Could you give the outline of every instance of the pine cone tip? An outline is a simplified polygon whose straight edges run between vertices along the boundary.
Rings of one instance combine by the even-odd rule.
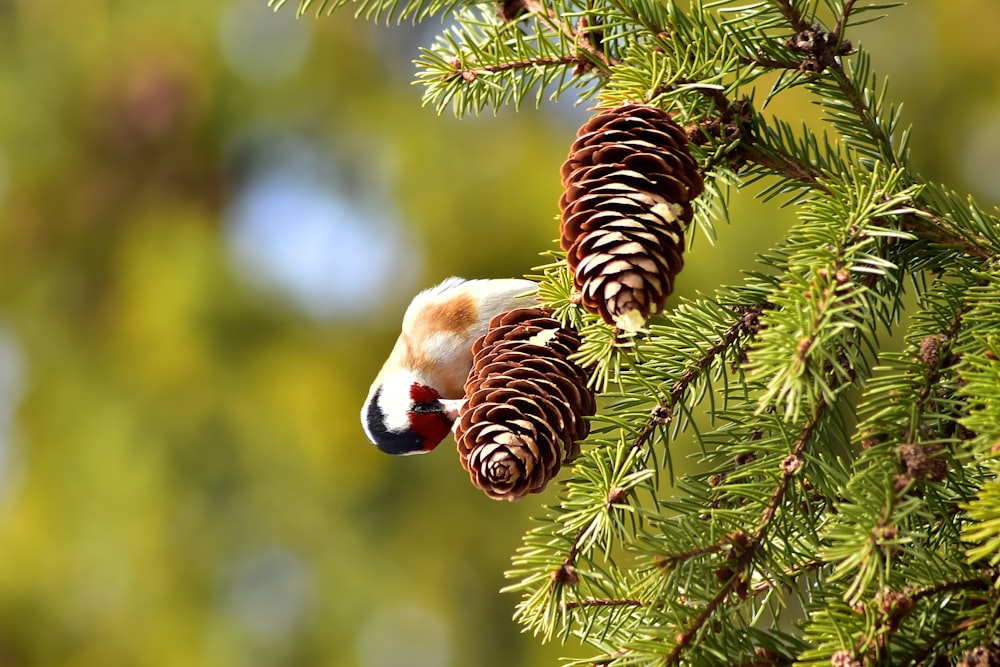
[[[642,328],[646,321],[646,316],[638,309],[634,308],[615,316],[615,326],[624,332],[629,334],[633,334],[637,332]]]

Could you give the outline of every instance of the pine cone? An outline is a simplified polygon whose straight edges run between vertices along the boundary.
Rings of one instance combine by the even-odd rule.
[[[473,345],[474,363],[465,386],[466,400],[460,411],[455,434],[462,465],[469,473],[473,483],[495,499],[516,500],[528,493],[540,492],[555,477],[564,461],[580,452],[578,442],[588,435],[589,425],[584,417],[595,414],[594,394],[587,386],[587,374],[567,357],[578,349],[580,341],[575,332],[564,328],[544,310],[536,308],[510,310],[492,319],[488,332]]]
[[[705,187],[696,162],[688,150],[686,132],[665,112],[652,106],[626,105],[599,113],[581,128],[561,171],[564,190],[561,200],[561,244],[586,310],[600,315],[608,323],[627,331],[636,331],[648,317],[662,310],[673,289],[673,280],[683,266],[684,230],[693,217],[691,202]]]

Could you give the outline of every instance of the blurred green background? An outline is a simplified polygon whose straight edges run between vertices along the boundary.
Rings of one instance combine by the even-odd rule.
[[[421,107],[410,61],[441,24],[387,28],[353,21],[349,14],[295,21],[293,2],[275,15],[262,0],[0,0],[0,666],[110,665],[411,667],[553,665],[559,655],[587,655],[580,646],[540,646],[509,620],[516,597],[496,593],[521,533],[555,490],[515,505],[492,502],[470,486],[448,439],[432,456],[387,457],[366,442],[356,417],[370,382],[396,336],[402,310],[414,292],[447,276],[492,277],[524,274],[553,246],[559,166],[585,110],[570,103],[457,121]],[[1000,5],[993,0],[916,3],[850,36],[873,52],[877,72],[891,75],[893,99],[904,101],[920,170],[988,202],[1000,199],[1000,87],[998,81]],[[697,238],[678,289],[687,297],[734,280],[753,263],[750,253],[780,238],[791,214],[739,197],[715,248]],[[788,118],[815,118],[815,109],[800,99],[772,109]]]

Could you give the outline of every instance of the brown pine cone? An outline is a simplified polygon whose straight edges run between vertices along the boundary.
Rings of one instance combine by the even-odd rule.
[[[455,434],[462,465],[469,473],[473,483],[495,499],[516,500],[528,493],[541,492],[558,472],[563,462],[579,452],[579,442],[589,433],[589,425],[585,418],[595,413],[594,393],[587,387],[587,374],[567,357],[578,349],[580,341],[576,332],[563,328],[541,308],[523,308],[504,313],[492,319],[487,333],[475,343],[473,366],[465,386],[466,400],[459,413]]]
[[[564,190],[561,200],[561,247],[567,251],[567,261],[574,274],[574,285],[581,293],[584,308],[601,316],[606,322],[627,331],[636,331],[650,315],[660,312],[673,289],[673,282],[683,265],[684,231],[694,215],[690,202],[705,189],[698,166],[688,150],[686,133],[664,110],[644,105],[626,105],[599,113],[581,128],[561,171]]]

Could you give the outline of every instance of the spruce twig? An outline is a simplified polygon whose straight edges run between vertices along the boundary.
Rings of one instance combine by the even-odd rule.
[[[515,619],[544,638],[575,635],[601,653],[579,665],[933,665],[1000,642],[996,547],[1000,539],[1000,255],[1000,218],[969,199],[923,179],[909,160],[909,133],[866,51],[851,42],[851,29],[887,7],[873,0],[719,0],[684,3],[654,0],[510,0],[499,4],[499,14],[450,0],[299,0],[300,9],[354,4],[364,16],[410,18],[450,14],[455,20],[417,62],[427,104],[464,113],[569,95],[607,109],[629,104],[656,106],[682,127],[705,188],[696,200],[659,201],[648,193],[680,174],[638,134],[624,139],[637,170],[664,159],[655,185],[629,174],[616,181],[600,174],[600,213],[633,211],[608,232],[608,271],[651,237],[643,221],[683,217],[712,237],[714,220],[727,218],[730,192],[740,188],[795,208],[801,219],[783,241],[762,255],[741,285],[674,306],[625,334],[580,307],[562,256],[539,276],[541,297],[560,322],[578,329],[582,342],[575,361],[592,369],[592,386],[605,391],[605,403],[559,497],[524,540],[507,575],[522,596]],[[800,127],[761,111],[793,88],[810,97],[825,113],[820,124]],[[700,471],[680,478],[670,492],[660,473],[673,474],[670,446],[681,434],[690,434],[701,451]],[[806,613],[796,628],[776,622],[790,596]],[[910,319],[903,316],[907,285],[918,306]],[[885,340],[901,332],[906,349],[891,352]],[[670,228],[672,247],[683,249],[682,230]],[[585,254],[590,226],[574,231]],[[671,280],[681,263],[671,254]]]

